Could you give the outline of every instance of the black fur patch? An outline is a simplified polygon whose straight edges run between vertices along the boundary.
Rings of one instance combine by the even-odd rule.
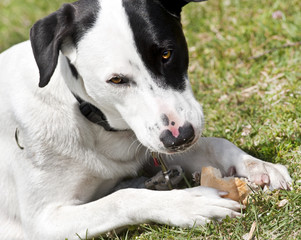
[[[75,30],[72,35],[75,44],[77,44],[82,37],[89,29],[93,27],[97,19],[98,14],[100,10],[100,6],[98,1],[96,0],[80,0],[78,1],[73,3],[73,4],[77,10],[78,9],[76,16],[75,26]]]
[[[130,25],[133,32],[136,45],[144,63],[153,76],[152,77],[159,86],[165,88],[172,88],[179,91],[184,91],[186,87],[185,84],[185,76],[187,75],[188,61],[188,53],[187,44],[182,30],[182,26],[179,19],[168,12],[161,4],[159,0],[123,0],[123,4],[129,19]],[[165,61],[162,58],[162,53],[166,50],[171,50],[172,54],[169,60]]]
[[[67,57],[67,61],[72,74],[77,80],[79,76],[79,74],[75,66],[71,63],[69,59]]]

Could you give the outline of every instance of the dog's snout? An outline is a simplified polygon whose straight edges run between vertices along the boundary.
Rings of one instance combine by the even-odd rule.
[[[165,148],[176,151],[179,150],[183,150],[187,147],[191,145],[191,144],[195,138],[195,132],[193,127],[191,123],[187,122],[185,122],[185,124],[177,129],[179,134],[176,137],[171,130],[167,129],[162,132],[160,136],[160,140],[163,144]]]

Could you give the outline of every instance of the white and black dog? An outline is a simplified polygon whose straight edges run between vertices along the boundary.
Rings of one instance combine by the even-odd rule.
[[[202,0],[80,0],[72,4],[65,4],[57,11],[36,23],[31,30],[31,40],[14,46],[0,55],[0,166],[0,239],[11,240],[23,239],[46,240],[77,239],[77,235],[92,237],[123,226],[149,222],[155,222],[183,227],[189,227],[203,224],[212,219],[221,219],[227,216],[239,216],[240,204],[222,197],[224,193],[208,188],[198,187],[184,190],[158,191],[144,189],[128,188],[112,192],[115,185],[125,177],[134,176],[149,159],[150,151],[165,154],[167,165],[178,164],[188,173],[200,170],[204,166],[211,165],[220,169],[225,174],[234,169],[237,175],[246,177],[260,185],[268,185],[272,188],[289,189],[291,179],[285,167],[264,162],[248,155],[226,140],[213,138],[200,138],[204,120],[201,107],[193,96],[187,75],[188,61],[188,52],[180,21],[181,8],[189,2],[197,2]]]

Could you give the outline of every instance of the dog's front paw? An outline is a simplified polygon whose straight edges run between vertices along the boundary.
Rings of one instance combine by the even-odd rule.
[[[278,189],[282,189],[289,190],[291,189],[292,180],[290,176],[286,167],[280,164],[274,164],[266,162],[264,162],[255,158],[249,158],[251,159],[247,159],[244,161],[245,169],[245,174],[248,179],[258,185],[263,186],[268,186],[270,190]]]
[[[221,198],[226,193],[224,193],[212,188],[202,187],[195,187],[190,189],[178,190],[173,190],[169,192],[173,195],[173,200],[169,202],[169,206],[164,211],[167,218],[163,223],[167,223],[170,225],[181,227],[188,227],[190,228],[196,226],[203,225],[207,223],[212,220],[216,220],[218,221],[223,219],[227,216],[234,217],[240,216],[242,207],[239,203],[229,199]]]

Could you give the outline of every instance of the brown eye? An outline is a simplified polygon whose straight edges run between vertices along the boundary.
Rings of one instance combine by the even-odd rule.
[[[119,77],[115,77],[111,79],[110,78],[110,82],[114,83],[115,84],[119,84],[123,83],[123,79]]]
[[[109,83],[117,85],[125,84],[129,83],[129,79],[125,77],[121,76],[116,76],[114,77],[113,77],[109,80],[108,81]]]
[[[171,51],[169,50],[167,50],[163,52],[162,55],[162,59],[165,60],[165,61],[170,59],[171,55]]]

